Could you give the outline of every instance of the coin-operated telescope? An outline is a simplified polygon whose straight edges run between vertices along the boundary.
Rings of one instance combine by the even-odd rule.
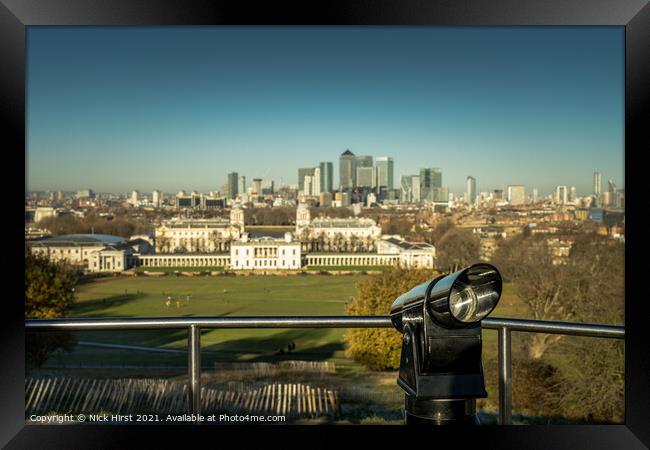
[[[439,277],[419,285],[397,298],[392,305],[390,314],[393,325],[403,334],[403,339],[398,383],[405,391],[405,424],[479,424],[476,412],[476,398],[487,398],[482,366],[481,320],[491,313],[499,301],[502,290],[502,279],[497,269],[490,264],[480,263],[448,275]]]

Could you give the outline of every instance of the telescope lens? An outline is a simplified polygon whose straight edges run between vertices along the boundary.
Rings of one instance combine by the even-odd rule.
[[[452,289],[449,301],[450,310],[453,316],[462,322],[474,322],[475,314],[478,302],[476,296],[472,287],[459,281]]]
[[[492,311],[498,302],[501,292],[501,278],[497,271],[492,268],[488,268],[484,265],[478,265],[473,267],[455,281],[450,293],[449,300],[449,309],[454,318],[463,323],[471,323],[480,321]]]

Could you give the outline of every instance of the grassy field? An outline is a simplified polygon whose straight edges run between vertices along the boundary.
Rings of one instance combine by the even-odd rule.
[[[100,279],[78,286],[76,294],[76,304],[71,315],[77,317],[155,317],[178,316],[266,316],[299,315],[345,315],[344,306],[356,293],[356,285],[365,275],[331,276],[308,275],[302,276],[201,277],[121,277]],[[214,361],[262,361],[286,359],[330,360],[343,370],[359,370],[360,366],[344,356],[343,329],[233,329],[229,330],[207,330],[202,333],[203,365],[209,367]],[[159,352],[102,348],[87,343],[114,344],[177,350],[187,349],[186,330],[132,330],[116,332],[106,331],[77,332],[77,340],[83,342],[73,353],[53,357],[50,363],[72,365],[186,365],[186,355],[181,352]],[[506,285],[499,305],[493,315],[505,317],[520,317],[526,311],[512,293],[510,286]],[[485,330],[485,358],[494,357],[496,349],[496,332]],[[295,343],[295,349],[290,355],[286,351],[289,343]],[[168,297],[172,298],[170,306],[166,305]]]
[[[387,270],[391,268],[391,266],[371,265],[361,265],[353,266],[345,265],[338,266],[316,265],[306,266],[306,270],[311,271],[380,271]]]
[[[326,276],[315,275],[287,276],[151,277],[107,277],[81,284],[76,288],[76,305],[71,313],[76,317],[254,316],[321,315],[345,315],[344,304],[355,296],[357,283],[369,275]],[[205,330],[202,334],[202,363],[206,383],[219,380],[219,371],[210,371],[215,362],[302,360],[332,361],[336,366],[337,374],[325,379],[318,378],[314,382],[343,390],[350,399],[346,415],[360,419],[376,416],[398,420],[403,394],[395,383],[396,372],[373,373],[344,355],[343,329],[231,329],[227,330]],[[141,330],[115,332],[107,331],[77,332],[78,345],[73,352],[56,354],[47,364],[46,370],[63,367],[67,373],[99,376],[156,376],[185,378],[187,361],[187,330]],[[500,301],[492,317],[527,317],[527,308],[517,298],[511,285],[506,284]],[[484,413],[494,414],[498,398],[496,371],[486,371],[486,387],[489,397],[478,402]],[[483,367],[495,366],[497,354],[497,332],[492,330],[484,330]],[[119,349],[98,347],[97,344],[140,346],[147,349]],[[290,342],[295,343],[295,350],[288,354],[287,347]],[[293,381],[307,375],[293,374],[289,378]],[[513,344],[522,334],[514,333]],[[171,295],[171,306],[165,304]]]
[[[76,303],[71,315],[77,317],[261,316],[322,315],[344,315],[346,302],[355,296],[357,283],[370,275],[358,274],[334,276],[310,275],[269,276],[125,277],[101,278],[79,285],[76,290]],[[330,361],[336,365],[336,374],[326,379],[318,379],[314,382],[342,389],[357,412],[351,414],[360,420],[377,415],[398,421],[403,395],[395,383],[396,372],[371,372],[344,355],[343,329],[231,329],[227,330],[205,330],[202,334],[202,363],[206,382],[221,382],[218,371],[210,371],[215,362],[303,360]],[[77,333],[78,344],[72,353],[58,353],[48,361],[45,371],[65,367],[66,372],[98,376],[146,376],[186,378],[187,356],[187,330],[142,330],[138,331],[98,331]],[[478,404],[484,413],[494,414],[498,400],[496,365],[497,353],[497,331],[483,330],[483,364],[486,369],[485,376],[488,398],[479,400]],[[492,317],[528,317],[527,307],[519,301],[511,284],[505,284],[502,297]],[[565,356],[555,347],[545,357],[562,371],[566,365]],[[521,356],[514,353],[525,333],[513,333],[513,359]],[[96,344],[139,346],[145,349],[118,349],[101,347]],[[295,351],[287,353],[289,343],[295,343]],[[307,375],[295,374],[282,381]],[[173,297],[170,306],[166,305],[168,297]],[[516,397],[513,408],[518,409]]]
[[[77,289],[77,301],[71,315],[78,317],[251,316],[307,315],[344,315],[344,304],[356,293],[356,283],[364,277],[360,275],[340,276],[313,276],[191,277],[165,277],[161,278],[131,277],[106,278],[80,285]],[[344,367],[349,361],[343,356],[342,329],[280,329],[234,330],[207,330],[202,333],[203,364],[209,366],[212,361],[227,360],[311,359],[316,360],[333,360]],[[72,354],[59,356],[60,361],[69,364],[159,364],[184,365],[187,357],[183,354],[117,350],[81,345]],[[185,350],[187,343],[185,330],[116,331],[77,332],[77,339],[83,342],[104,343]],[[291,355],[277,355],[280,349],[285,350],[291,341],[296,348]],[[172,297],[171,307],[165,306],[168,296]]]
[[[204,272],[223,271],[225,267],[221,266],[210,266],[188,267],[149,267],[142,266],[135,268],[135,272]]]

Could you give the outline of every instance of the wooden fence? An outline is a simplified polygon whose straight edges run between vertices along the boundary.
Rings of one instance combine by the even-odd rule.
[[[217,372],[226,371],[236,371],[240,373],[244,372],[258,376],[265,376],[274,375],[280,372],[290,371],[295,372],[304,372],[325,374],[326,373],[335,373],[336,369],[335,364],[328,361],[314,361],[290,360],[272,363],[266,362],[238,363],[222,362],[214,362],[214,368]]]
[[[25,383],[25,407],[26,417],[35,414],[63,413],[76,414],[97,414],[101,413],[120,414],[182,414],[188,411],[187,385],[180,382],[158,379],[89,379],[52,377],[54,378],[28,378]],[[274,383],[253,387],[243,385],[238,389],[219,389],[203,387],[201,392],[202,404],[202,414],[224,414],[284,415],[287,419],[325,417],[337,418],[341,416],[339,395],[337,391],[300,383],[288,384]]]

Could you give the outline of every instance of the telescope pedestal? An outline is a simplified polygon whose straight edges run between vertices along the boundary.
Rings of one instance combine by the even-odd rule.
[[[419,400],[412,396],[407,394],[405,397],[405,424],[410,425],[478,425],[480,424],[476,411],[476,399],[434,400]]]

